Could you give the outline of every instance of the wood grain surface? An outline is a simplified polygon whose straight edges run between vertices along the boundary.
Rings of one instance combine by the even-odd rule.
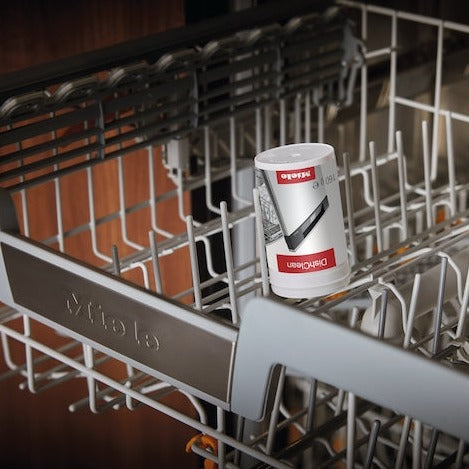
[[[69,404],[86,396],[86,382],[82,379],[69,382],[37,395],[18,390],[18,384],[25,379],[17,378],[0,382],[0,467],[45,468],[79,468],[96,467],[135,468],[148,466],[158,468],[183,468],[200,467],[199,457],[184,452],[186,442],[197,432],[155,411],[142,406],[136,410],[110,410],[94,416],[87,407],[73,414],[66,410]],[[6,73],[111,45],[182,25],[184,21],[183,3],[179,0],[99,0],[77,0],[71,1],[39,0],[7,2],[2,0],[0,4],[0,73]],[[31,238],[41,240],[57,232],[54,183],[47,183],[28,191],[27,199]],[[63,213],[63,225],[65,230],[87,222],[89,218],[87,192],[81,189],[86,186],[86,173],[82,171],[64,177],[60,184]],[[117,159],[93,168],[96,214],[100,217],[118,209],[117,178]],[[147,150],[141,150],[123,159],[127,205],[148,198]],[[190,270],[185,253],[181,252],[177,258],[163,259],[161,267],[165,292],[169,295],[190,285]],[[119,221],[105,224],[98,229],[98,248],[109,256],[112,243],[118,245],[121,256],[131,252],[122,242]],[[92,264],[99,265],[103,262],[92,254],[89,232],[66,239],[65,252]],[[149,215],[148,208],[128,217],[128,236],[134,242],[148,245]],[[185,228],[176,215],[176,200],[171,200],[158,206],[158,221],[169,231],[178,232]],[[153,155],[156,166],[156,185],[158,194],[174,188],[161,164],[160,151],[157,147]],[[61,338],[50,337],[51,331],[35,323],[32,334],[45,341],[61,343]],[[193,412],[185,398],[173,394],[165,402],[185,412]],[[24,360],[23,348],[13,344],[13,360]],[[133,273],[129,279],[141,283],[142,277]],[[15,195],[20,219],[22,214],[19,196]],[[109,371],[120,375],[119,365],[112,365],[117,369]],[[190,204],[187,195],[184,203]]]

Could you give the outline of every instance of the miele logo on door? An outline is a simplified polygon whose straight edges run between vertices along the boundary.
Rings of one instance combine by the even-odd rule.
[[[83,297],[74,292],[70,292],[70,297],[66,299],[66,310],[70,315],[95,327],[99,328],[116,337],[128,337],[135,341],[139,346],[156,351],[160,349],[160,343],[156,335],[149,331],[142,328],[136,320],[130,321],[119,318],[114,314],[104,310],[101,304]]]
[[[276,171],[277,181],[278,184],[291,184],[304,182],[316,179],[315,178],[315,167],[309,167],[301,169],[294,170],[290,170]]]

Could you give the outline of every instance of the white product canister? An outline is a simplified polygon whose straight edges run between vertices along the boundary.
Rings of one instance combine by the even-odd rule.
[[[336,161],[333,147],[327,144],[313,143],[304,143],[281,146],[262,152],[255,157],[256,183],[259,192],[270,281],[273,292],[283,297],[296,298],[308,298],[330,294],[346,286],[349,282],[350,268],[348,260]]]

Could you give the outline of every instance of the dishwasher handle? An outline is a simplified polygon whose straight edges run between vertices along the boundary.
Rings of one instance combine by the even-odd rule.
[[[374,337],[302,311],[274,300],[263,298],[255,298],[248,303],[243,314],[243,322],[239,332],[233,377],[231,411],[254,420],[263,419],[267,409],[266,403],[269,389],[275,386],[275,367],[280,364],[354,394],[399,413],[410,416],[434,427],[469,441],[469,420],[465,411],[469,405],[469,374],[448,367],[436,361],[379,340]]]

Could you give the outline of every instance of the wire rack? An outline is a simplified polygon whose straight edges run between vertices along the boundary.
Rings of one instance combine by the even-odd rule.
[[[88,406],[94,413],[146,405],[192,427],[197,433],[187,448],[220,467],[332,467],[343,462],[347,467],[464,466],[469,429],[466,416],[469,354],[465,324],[469,295],[467,173],[463,159],[467,140],[455,140],[456,129],[469,123],[466,104],[445,98],[449,84],[457,89],[468,87],[463,68],[455,79],[445,67],[461,58],[467,39],[469,26],[344,0],[337,9],[246,32],[165,55],[154,64],[138,62],[9,99],[0,108],[1,181],[7,191],[1,193],[1,298],[3,302],[0,327],[4,360],[9,369],[1,378],[23,376],[22,387],[37,393],[71,380],[85,380],[88,393],[68,407],[73,412]],[[353,275],[348,289],[327,297],[291,301],[270,294],[258,195],[253,188],[252,156],[274,145],[312,140],[333,142],[338,152],[349,254]],[[403,24],[427,34],[434,53],[422,66],[427,80],[416,90],[412,74],[400,71],[397,63],[407,47]],[[35,233],[30,226],[42,209],[55,212],[56,231]],[[188,192],[198,189],[212,218],[205,222],[192,212]],[[161,401],[170,393],[183,393],[195,411],[187,414]],[[373,72],[383,65],[389,69],[388,79],[380,81],[375,111]],[[216,183],[229,179],[229,202],[217,200]],[[182,272],[180,285],[165,285],[164,272],[171,268]],[[115,198],[102,201],[101,185],[114,184]],[[13,361],[12,344],[23,344],[24,360]],[[56,206],[41,207],[40,190],[47,192]],[[399,131],[404,111],[411,111],[412,125]],[[373,40],[375,28],[385,28],[386,44]],[[68,248],[72,239],[81,239],[81,250]],[[355,39],[352,18],[361,29],[360,40]],[[46,325],[48,333],[37,333],[36,322]],[[137,173],[146,184],[129,184]],[[84,219],[72,215],[84,206]],[[191,284],[184,283],[184,271],[190,275]],[[107,180],[101,167],[114,174]]]

